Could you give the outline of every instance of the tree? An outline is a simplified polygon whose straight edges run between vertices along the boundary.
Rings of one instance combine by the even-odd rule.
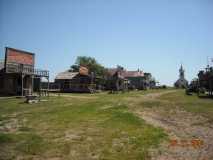
[[[117,69],[120,71],[124,70],[124,67],[120,66],[122,65],[117,65]]]
[[[75,72],[78,72],[79,71],[79,67],[82,66],[87,67],[89,71],[89,73],[93,73],[92,72],[96,75],[95,76],[103,77],[106,71],[106,69],[100,64],[94,59],[96,58],[84,56],[78,56],[74,65],[71,66],[71,70]]]

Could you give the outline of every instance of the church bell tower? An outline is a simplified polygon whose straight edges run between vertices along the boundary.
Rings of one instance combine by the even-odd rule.
[[[185,77],[184,72],[185,72],[183,68],[182,63],[181,66],[179,70],[179,78],[181,79],[185,79]]]

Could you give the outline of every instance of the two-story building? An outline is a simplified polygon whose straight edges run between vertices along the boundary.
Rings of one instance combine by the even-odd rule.
[[[30,94],[32,94],[35,88],[39,91],[41,91],[41,89],[39,85],[35,87],[34,82],[34,81],[38,81],[40,82],[42,77],[46,77],[49,81],[49,72],[45,70],[41,70],[35,69],[34,64],[35,66],[35,54],[30,52],[25,51],[12,48],[6,47],[5,52],[5,58],[0,64],[0,94],[3,95],[18,95],[22,96]]]

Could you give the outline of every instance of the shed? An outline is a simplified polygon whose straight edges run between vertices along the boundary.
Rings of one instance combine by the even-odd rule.
[[[95,84],[93,84],[93,79],[88,73],[85,69],[80,68],[79,71],[80,72],[73,72],[69,70],[62,72],[57,74],[55,79],[55,83],[59,84],[61,93],[62,92],[71,92],[88,93],[93,93],[95,90]]]

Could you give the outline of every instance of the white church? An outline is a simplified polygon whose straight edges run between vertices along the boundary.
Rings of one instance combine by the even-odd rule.
[[[175,87],[178,88],[186,88],[188,86],[188,82],[185,78],[185,76],[184,72],[185,72],[183,68],[182,63],[181,66],[179,70],[179,78],[174,84]]]

